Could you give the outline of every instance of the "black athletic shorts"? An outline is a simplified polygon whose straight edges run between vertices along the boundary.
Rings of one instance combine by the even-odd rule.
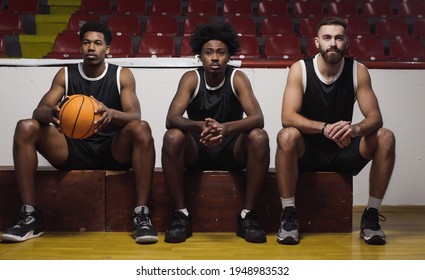
[[[327,145],[323,145],[320,141],[314,141],[308,137],[304,137],[305,143],[305,153],[299,160],[299,172],[313,172],[317,171],[330,172],[337,172],[356,175],[366,166],[369,161],[362,156],[359,151],[360,137],[353,138],[349,146],[342,149],[338,147],[336,143],[332,142]]]
[[[131,168],[131,163],[127,164],[122,164],[116,161],[113,157],[111,148],[113,137],[109,137],[102,139],[97,139],[93,142],[91,138],[85,139],[73,139],[66,137],[66,139],[68,146],[68,158],[65,163],[59,166],[53,166],[56,168],[62,170],[127,170]]]
[[[218,147],[212,148],[206,146],[198,140],[201,138],[199,133],[191,133],[197,145],[198,149],[198,158],[194,165],[188,166],[187,165],[187,169],[200,171],[207,170],[215,170],[236,171],[244,169],[246,166],[242,165],[235,160],[233,152],[235,144],[238,138],[242,134],[236,134],[228,135],[224,136],[223,141]]]

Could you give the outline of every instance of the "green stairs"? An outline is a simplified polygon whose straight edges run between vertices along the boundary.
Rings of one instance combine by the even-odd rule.
[[[58,34],[66,29],[70,15],[79,9],[82,0],[48,0],[48,4],[50,12],[49,14],[35,14],[36,34],[24,34],[19,36],[19,41],[21,49],[22,58],[41,58],[53,49],[55,39]]]

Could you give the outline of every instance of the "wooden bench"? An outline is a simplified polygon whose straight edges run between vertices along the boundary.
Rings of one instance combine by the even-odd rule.
[[[131,212],[135,205],[135,192],[132,171],[122,172],[100,171],[60,171],[49,169],[39,169],[37,173],[37,195],[38,205],[44,215],[45,231],[131,231]],[[245,178],[244,172],[206,171],[204,172],[187,172],[185,178],[187,205],[192,214],[194,232],[236,232],[236,216],[243,207]],[[352,232],[352,176],[329,172],[331,173],[305,173],[300,176],[297,188],[296,203],[299,214],[300,232]],[[263,191],[258,201],[257,210],[258,219],[267,232],[277,232],[281,210],[281,206],[275,173],[271,170],[267,176]],[[10,226],[19,210],[21,205],[13,168],[1,168],[0,169],[0,230]],[[158,231],[162,232],[166,230],[174,207],[161,170],[155,170],[150,203],[153,224]]]

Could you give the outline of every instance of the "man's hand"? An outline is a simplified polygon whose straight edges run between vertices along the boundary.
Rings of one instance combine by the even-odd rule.
[[[332,140],[341,148],[343,148],[347,146],[351,143],[351,139],[357,135],[357,132],[354,125],[351,125],[351,122],[347,121],[341,121],[332,124],[328,124],[324,130],[324,136]]]
[[[219,123],[215,120],[211,118],[206,118],[204,122],[203,129],[201,136],[200,142],[207,146],[212,147],[217,146],[222,142],[223,138],[222,131],[223,133],[223,125]]]

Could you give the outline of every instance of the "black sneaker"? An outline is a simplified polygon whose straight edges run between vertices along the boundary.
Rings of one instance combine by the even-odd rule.
[[[384,221],[387,219],[385,217],[379,214],[377,209],[373,208],[368,208],[370,209],[365,209],[362,215],[361,222],[361,227],[360,236],[367,244],[374,245],[384,245],[386,241],[385,240],[385,235],[379,224],[379,220]]]
[[[21,212],[18,216],[15,225],[5,230],[1,236],[1,240],[5,241],[14,242],[21,242],[33,238],[41,236],[44,233],[42,229],[42,216],[41,212],[36,209],[32,212],[28,212],[28,207],[24,205],[22,208]]]
[[[251,211],[246,214],[245,218],[242,218],[239,213],[237,216],[238,231],[237,229],[237,236],[244,238],[247,242],[256,243],[264,243],[267,241],[266,236],[266,232],[261,228],[259,224],[256,220],[256,216],[254,212],[252,211]]]
[[[295,207],[291,206],[286,207],[282,210],[281,219],[281,226],[278,231],[277,238],[277,242],[281,244],[290,245],[295,245],[299,243],[298,221],[296,212]]]
[[[191,216],[186,216],[183,212],[179,211],[174,211],[173,216],[173,220],[171,224],[165,233],[165,242],[172,243],[180,243],[185,241],[188,237],[192,236],[191,223]]]
[[[155,243],[158,241],[158,235],[156,230],[155,230],[149,217],[151,213],[145,214],[143,209],[140,212],[136,213],[133,212],[133,236],[135,239],[136,243],[142,244],[146,244]]]

